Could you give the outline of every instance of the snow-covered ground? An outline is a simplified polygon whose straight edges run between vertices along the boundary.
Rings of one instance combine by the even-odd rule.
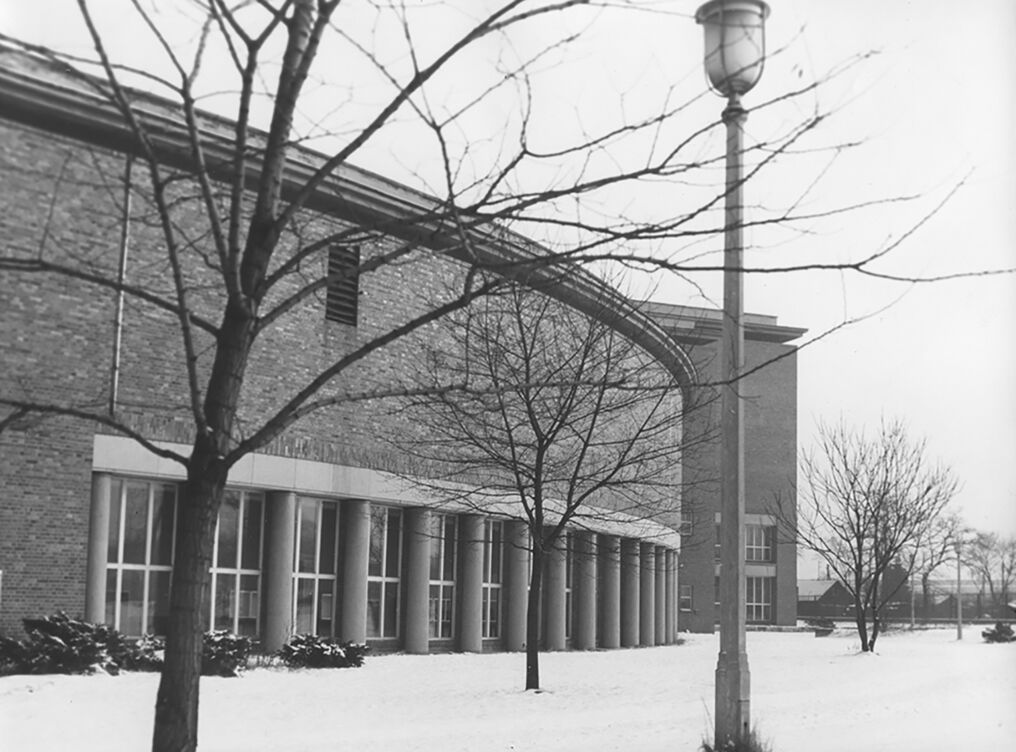
[[[541,752],[620,750],[639,752],[695,750],[710,727],[717,637],[689,634],[682,646],[586,653],[553,653],[542,656],[543,693],[522,692],[524,657],[510,654],[371,657],[361,669],[312,671],[254,670],[239,679],[206,678],[202,684],[200,748],[203,752],[310,750],[477,752],[510,750]],[[981,643],[979,632],[971,627],[961,643],[949,629],[882,636],[877,655],[858,655],[856,635],[816,638],[809,633],[751,633],[747,639],[752,679],[752,719],[777,752],[1016,750],[1016,646]],[[132,751],[148,748],[157,676],[129,673],[119,676],[0,677],[0,749],[10,752],[25,750]]]

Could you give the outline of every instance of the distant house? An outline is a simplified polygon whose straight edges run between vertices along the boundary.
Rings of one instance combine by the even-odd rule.
[[[853,598],[841,582],[833,579],[818,579],[816,580],[798,580],[798,617],[803,619],[824,617],[829,618],[837,618],[849,615],[853,605]]]

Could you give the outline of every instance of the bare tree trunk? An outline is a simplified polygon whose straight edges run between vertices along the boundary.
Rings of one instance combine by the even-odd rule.
[[[192,752],[197,748],[198,704],[205,614],[209,605],[210,570],[216,517],[228,471],[214,460],[210,445],[204,446],[195,448],[192,466],[180,500],[176,546],[164,664],[157,696],[152,752]]]
[[[539,689],[540,685],[539,665],[542,580],[544,554],[542,544],[534,539],[532,567],[527,607],[526,650],[526,690]]]
[[[855,624],[856,624],[861,645],[862,652],[869,652],[866,608],[859,596],[855,596],[854,601]]]

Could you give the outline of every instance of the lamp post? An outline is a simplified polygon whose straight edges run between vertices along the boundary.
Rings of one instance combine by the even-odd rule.
[[[745,637],[746,604],[744,515],[745,511],[743,427],[738,381],[743,364],[743,277],[742,128],[747,116],[739,98],[759,81],[765,59],[764,25],[770,7],[760,0],[712,0],[699,7],[695,20],[705,28],[705,68],[711,87],[728,101],[721,117],[726,127],[726,184],[721,362],[723,385],[721,405],[721,510],[720,621],[720,646],[715,678],[715,749],[747,739],[750,733],[750,680]]]

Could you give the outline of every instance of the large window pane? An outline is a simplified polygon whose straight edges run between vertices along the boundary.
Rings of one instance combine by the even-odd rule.
[[[255,495],[248,495],[246,501],[244,509],[242,547],[240,567],[244,569],[259,570],[261,565],[262,502],[260,497]]]
[[[334,580],[318,580],[318,613],[316,634],[327,637],[332,637],[332,630],[334,607]]]
[[[383,636],[388,637],[396,637],[398,634],[398,614],[399,584],[389,582],[385,584],[384,601],[384,631]]]
[[[234,492],[226,491],[219,511],[218,524],[218,551],[216,563],[219,568],[235,568],[237,564],[238,534],[240,496]]]
[[[299,634],[305,634],[313,631],[314,579],[299,578],[297,583],[295,632]]]
[[[441,589],[439,585],[430,585],[429,592],[428,613],[430,632],[430,637],[435,638],[440,636],[441,597]]]
[[[385,532],[386,510],[382,507],[371,507],[371,527],[368,572],[369,576],[382,576],[383,572]]]
[[[260,579],[258,575],[247,574],[239,576],[240,586],[237,605],[237,633],[246,636],[256,636],[258,632],[258,624],[260,609],[260,595],[259,591]]]
[[[175,491],[172,486],[159,485],[154,488],[152,513],[152,527],[151,564],[168,566],[172,564],[172,555],[174,531],[175,501]]]
[[[448,581],[455,580],[456,517],[448,515],[445,519],[443,541],[444,556],[443,571],[443,579]]]
[[[117,598],[117,580],[118,572],[114,569],[107,569],[106,580],[105,611],[105,624],[117,626],[115,609]]]
[[[442,579],[441,575],[442,567],[442,515],[432,515],[430,519],[430,565],[429,580],[438,580]]]
[[[120,631],[128,635],[140,635],[144,633],[143,628],[144,583],[145,573],[141,570],[125,570],[122,574],[122,578],[120,602]]]
[[[317,521],[318,501],[311,499],[305,499],[300,502],[300,526],[298,534],[298,572],[314,572],[314,567],[316,554],[317,530]]]
[[[148,505],[148,496],[149,488],[148,484],[128,483],[126,490],[124,524],[123,563],[146,564],[145,558],[147,537]]]
[[[491,535],[490,572],[490,583],[501,583],[502,543],[502,523],[495,522],[490,525]]]
[[[400,530],[401,516],[398,510],[389,509],[388,513],[385,574],[388,577],[399,577]]]
[[[367,635],[373,637],[381,637],[381,592],[382,588],[380,582],[369,582],[367,594]]]
[[[146,631],[157,635],[165,635],[168,627],[168,622],[170,602],[170,589],[171,571],[154,571],[149,574],[148,617],[148,627]]]
[[[224,629],[233,630],[234,622],[236,595],[236,574],[220,574],[215,577],[215,588],[214,629]]]
[[[320,543],[319,574],[334,574],[336,570],[336,563],[337,553],[336,549],[338,512],[336,503],[331,502],[324,502],[321,506],[321,528]]]
[[[107,561],[111,563],[120,561],[119,549],[120,539],[120,523],[122,488],[122,482],[114,479],[111,483],[109,504],[110,508],[108,534]]]

